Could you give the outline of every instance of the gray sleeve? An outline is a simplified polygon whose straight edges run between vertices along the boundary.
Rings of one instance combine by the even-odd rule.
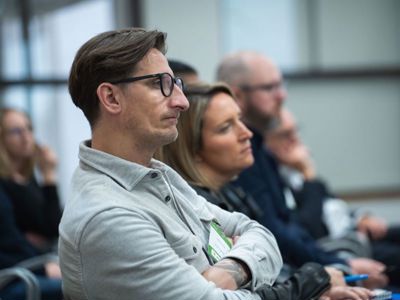
[[[178,256],[164,237],[159,227],[151,221],[134,212],[118,208],[107,211],[104,211],[93,218],[86,227],[79,242],[79,250],[81,255],[82,273],[82,279],[86,288],[85,292],[88,299],[115,299],[116,294],[120,300],[136,299],[147,300],[177,300],[193,299],[200,300],[239,300],[243,299],[254,300],[261,300],[260,295],[244,289],[235,291],[222,290],[206,280],[194,267],[187,264],[185,260]],[[246,250],[235,250],[231,253],[241,252]]]
[[[246,263],[252,274],[251,290],[254,291],[264,285],[272,285],[278,276],[283,264],[281,255],[275,238],[271,232],[257,222],[250,219],[243,214],[234,212],[234,213],[227,212],[212,204],[207,203],[210,210],[217,218],[225,234],[229,237],[240,236],[237,242],[226,256],[239,259]]]

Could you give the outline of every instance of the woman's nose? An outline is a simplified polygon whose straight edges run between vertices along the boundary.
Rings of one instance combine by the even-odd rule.
[[[239,121],[240,137],[243,140],[247,140],[251,138],[252,138],[253,134],[242,121]]]

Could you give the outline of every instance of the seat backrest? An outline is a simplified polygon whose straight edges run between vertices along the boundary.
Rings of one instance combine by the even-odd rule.
[[[9,268],[0,270],[0,289],[4,288],[7,284],[16,279],[20,279],[25,283],[26,287],[26,300],[40,300],[41,298],[40,286],[36,277],[32,272],[25,268],[19,267],[13,267]]]

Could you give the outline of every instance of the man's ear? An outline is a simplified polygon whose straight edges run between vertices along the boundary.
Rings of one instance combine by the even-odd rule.
[[[233,92],[236,98],[237,103],[243,112],[245,110],[246,102],[246,97],[245,93],[241,88],[237,86],[230,87]]]
[[[106,111],[112,114],[116,114],[120,112],[122,108],[121,105],[120,99],[121,95],[121,90],[120,92],[119,88],[112,84],[105,82],[99,85],[96,92],[101,104]]]

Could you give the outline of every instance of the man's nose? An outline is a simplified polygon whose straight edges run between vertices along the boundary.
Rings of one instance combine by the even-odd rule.
[[[178,107],[181,111],[186,111],[189,107],[189,103],[186,97],[181,89],[177,86],[175,86],[173,93],[171,96],[173,98],[172,100],[172,104],[174,107]]]
[[[287,96],[287,91],[285,87],[283,86],[279,88],[276,92],[276,97],[280,102],[284,102]]]

